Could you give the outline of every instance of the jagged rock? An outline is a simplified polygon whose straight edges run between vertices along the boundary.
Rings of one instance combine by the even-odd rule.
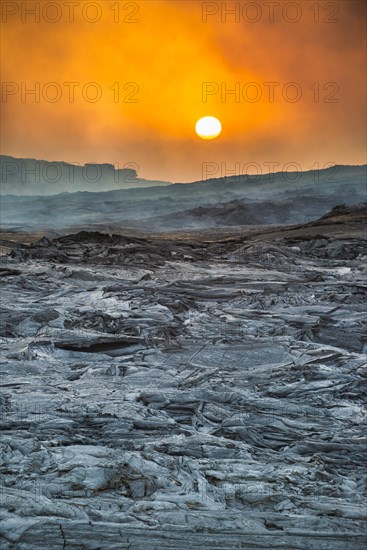
[[[365,549],[365,401],[367,395],[365,345],[365,280],[363,258],[364,237],[353,221],[353,211],[343,209],[317,224],[279,230],[250,238],[243,234],[222,243],[145,241],[98,233],[81,233],[21,248],[22,259],[1,259],[7,273],[2,285],[2,392],[0,396],[2,439],[2,548],[28,550],[70,548],[247,548],[251,547],[314,550]],[[130,263],[121,263],[121,250]],[[343,224],[333,222],[343,216]]]

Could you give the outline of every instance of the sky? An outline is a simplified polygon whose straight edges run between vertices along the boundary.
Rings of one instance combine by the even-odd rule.
[[[265,173],[272,171],[322,168],[334,164],[366,164],[366,3],[361,0],[311,1],[285,1],[201,2],[194,0],[149,0],[134,2],[107,0],[2,1],[1,69],[1,153],[14,156],[78,163],[98,162],[135,167],[142,178],[185,182],[240,173]],[[218,117],[222,125],[222,134],[214,140],[202,140],[195,133],[195,121],[206,115]]]

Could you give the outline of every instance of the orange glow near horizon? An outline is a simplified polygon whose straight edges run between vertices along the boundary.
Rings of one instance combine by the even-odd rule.
[[[3,13],[2,38],[2,120],[2,153],[15,156],[83,163],[87,162],[136,163],[141,178],[186,181],[202,178],[202,163],[213,161],[224,163],[230,171],[236,164],[276,162],[281,166],[296,161],[304,170],[317,163],[361,164],[365,162],[365,129],[364,30],[365,6],[359,1],[339,1],[339,23],[314,22],[315,13],[304,7],[301,20],[295,24],[280,18],[273,23],[269,22],[264,10],[262,19],[255,23],[229,16],[222,23],[219,2],[204,3],[199,1],[95,2],[100,8],[100,20],[93,23],[82,18],[82,2],[75,9],[74,22],[70,22],[64,1],[58,0],[62,16],[54,24],[41,15],[39,22],[21,12],[24,2],[3,3],[17,6],[17,14]],[[227,130],[220,138],[205,144],[195,133],[195,123],[208,112],[220,120]],[[218,13],[203,15],[203,4],[218,6]],[[56,12],[49,9],[48,18],[56,17]],[[91,20],[96,14],[91,7],[88,16]],[[36,95],[26,92],[36,88]],[[115,22],[117,5],[119,21]]]

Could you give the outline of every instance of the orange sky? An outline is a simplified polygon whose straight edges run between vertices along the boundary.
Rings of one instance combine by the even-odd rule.
[[[107,0],[96,2],[63,0],[35,2],[31,0],[15,2],[2,0],[2,153],[15,156],[83,163],[87,162],[136,163],[141,177],[177,181],[188,181],[207,177],[203,163],[210,163],[214,177],[233,170],[254,172],[247,163],[257,163],[264,173],[268,171],[265,163],[274,162],[280,170],[289,163],[296,163],[304,169],[329,163],[362,164],[366,162],[366,111],[365,37],[366,10],[364,1],[349,0],[330,2],[274,1],[274,22],[266,1],[248,2],[155,1],[129,2]],[[220,137],[211,141],[200,140],[193,132],[197,118],[211,114],[221,120],[223,131]],[[211,81],[213,93],[203,101],[203,87]],[[287,91],[291,100],[297,90],[303,95],[298,102],[289,102],[284,95]],[[269,82],[276,82],[273,103],[269,99]],[[39,85],[39,97],[24,92]],[[236,87],[241,95],[225,95],[225,91]],[[39,21],[26,10],[39,9]],[[98,90],[102,97],[96,102],[89,101]],[[76,82],[72,103],[69,82]],[[225,9],[237,8],[237,15],[226,14]],[[263,94],[257,103],[252,101],[255,93]],[[118,86],[120,93],[119,101],[115,96]],[[51,101],[58,92],[59,101]],[[97,86],[85,86],[93,81]]]

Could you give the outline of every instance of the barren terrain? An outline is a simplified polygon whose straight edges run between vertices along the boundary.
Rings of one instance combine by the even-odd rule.
[[[365,549],[366,486],[364,421],[366,389],[365,326],[366,208],[338,208],[319,221],[290,227],[241,227],[147,235],[141,232],[118,234],[85,231],[67,235],[6,233],[2,238],[5,254],[1,260],[2,395],[2,533],[4,550],[153,548],[280,548],[290,550]]]

